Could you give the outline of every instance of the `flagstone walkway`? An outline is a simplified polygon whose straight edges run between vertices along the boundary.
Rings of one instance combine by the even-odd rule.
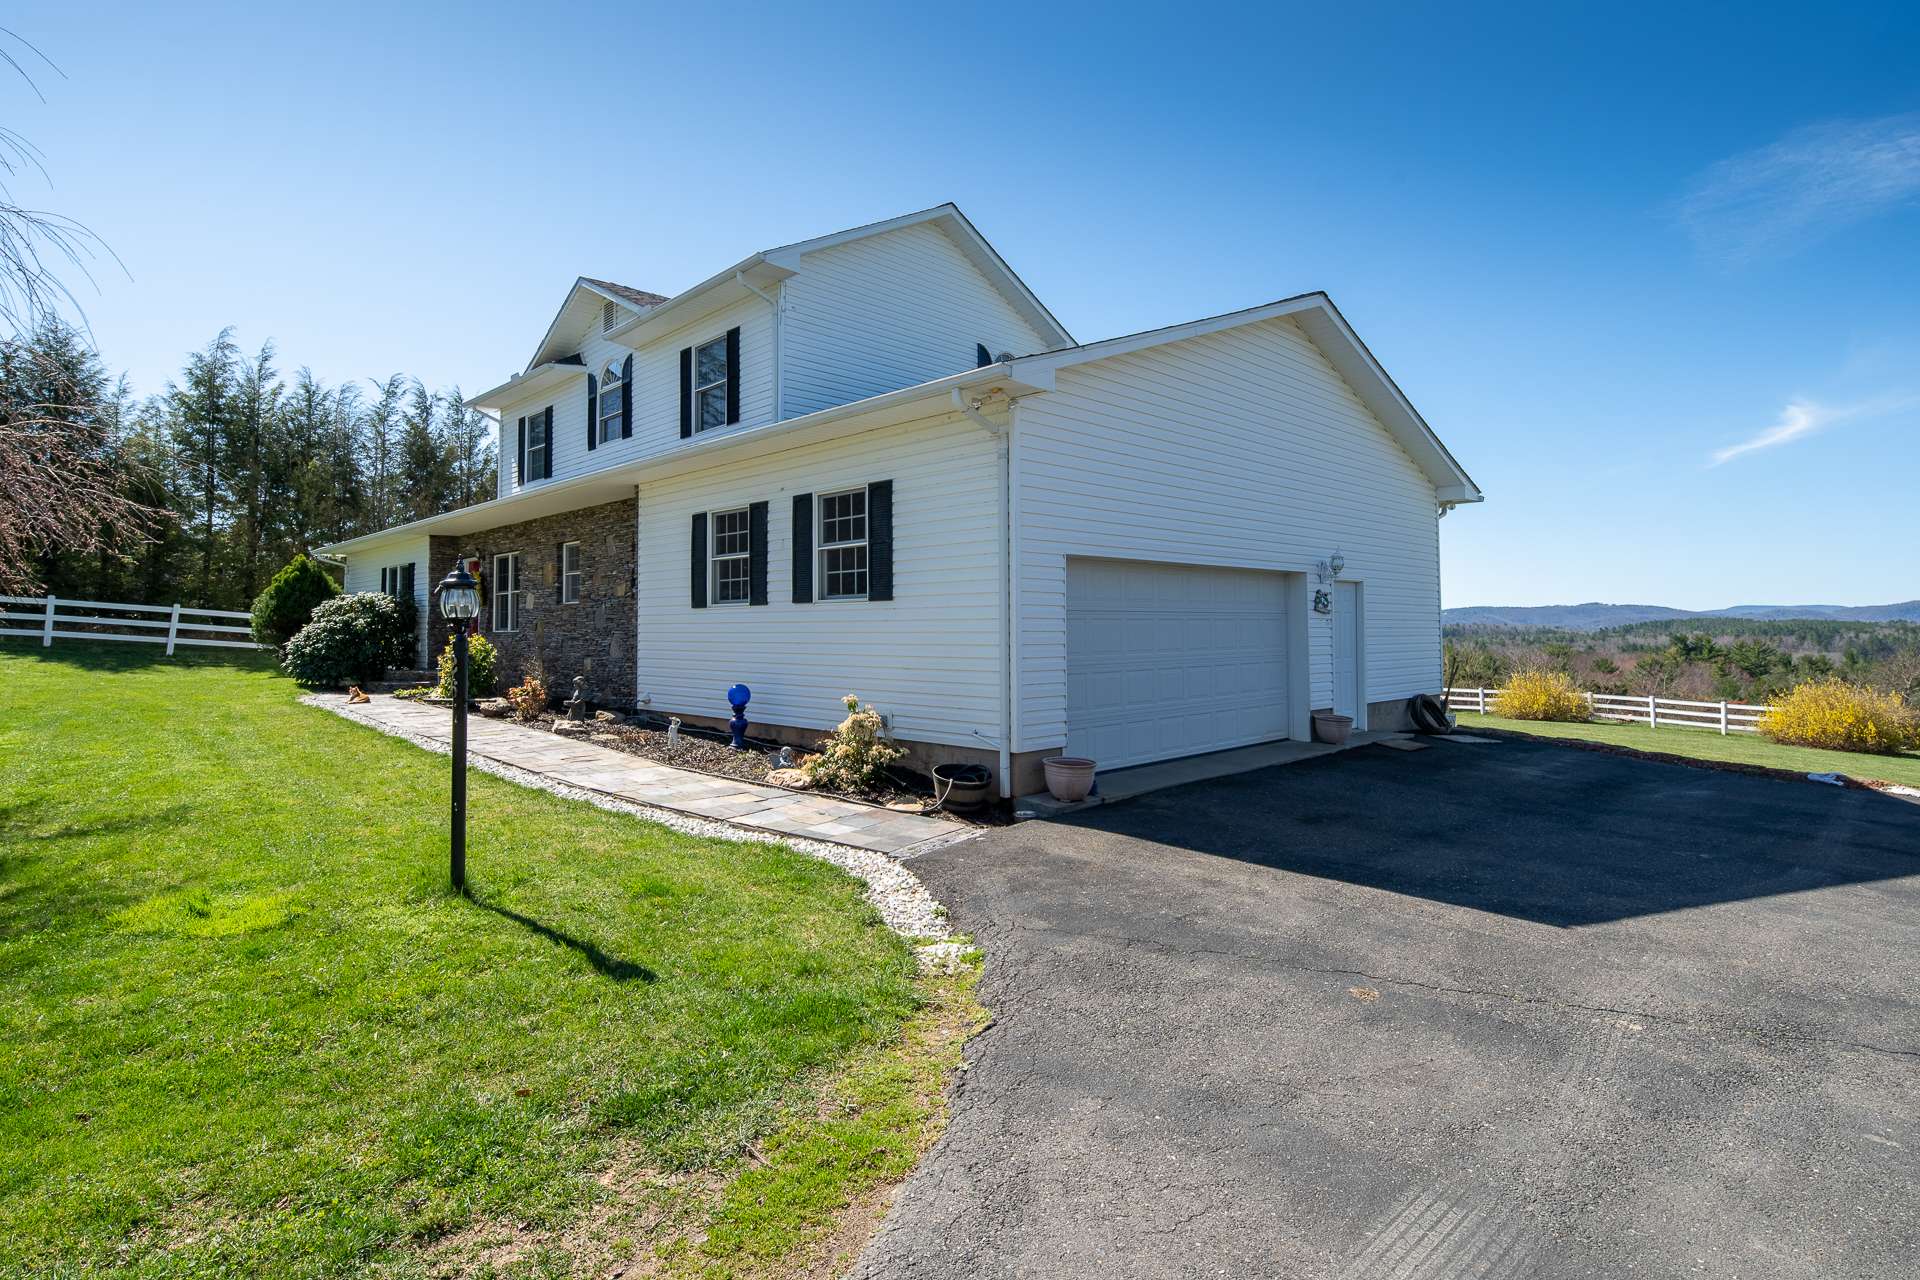
[[[783,836],[803,837],[904,858],[972,835],[975,829],[943,818],[899,812],[825,796],[751,783],[662,764],[624,752],[530,726],[475,715],[469,717],[468,750],[474,755],[551,778],[558,782],[648,805]],[[367,704],[349,705],[344,694],[311,695],[306,701],[397,734],[448,744],[452,732],[449,709],[375,694]]]

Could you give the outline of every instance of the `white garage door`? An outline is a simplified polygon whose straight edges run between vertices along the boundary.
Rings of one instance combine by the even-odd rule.
[[[1266,572],[1069,558],[1067,576],[1068,755],[1093,757],[1103,769],[1250,744],[1287,736],[1286,596],[1283,575]]]

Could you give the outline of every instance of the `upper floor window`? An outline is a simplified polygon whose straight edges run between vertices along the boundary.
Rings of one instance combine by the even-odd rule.
[[[597,429],[599,443],[606,443],[621,436],[626,399],[630,391],[623,377],[623,364],[610,360],[604,367],[600,380],[597,414]]]
[[[823,599],[865,599],[869,590],[868,491],[864,488],[824,495],[820,499],[819,557]]]
[[[576,541],[564,543],[561,549],[561,599],[563,603],[576,603],[581,600],[583,578],[581,552],[581,544]]]
[[[728,424],[728,339],[722,336],[695,348],[693,360],[693,391],[695,403],[695,431],[701,431]]]
[[[552,478],[552,407],[548,407],[518,419],[517,434],[518,479],[523,485],[531,481]]]
[[[712,517],[713,528],[711,582],[712,598],[716,604],[747,603],[751,601],[751,561],[752,547],[750,510],[745,507],[737,510],[717,512]]]
[[[496,632],[513,632],[519,630],[520,578],[520,553],[504,553],[493,556],[493,581],[491,585],[492,630]]]

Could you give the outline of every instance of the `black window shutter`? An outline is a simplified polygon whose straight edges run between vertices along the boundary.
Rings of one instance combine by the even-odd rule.
[[[623,361],[622,378],[621,431],[622,438],[631,438],[633,428],[633,357],[630,353]]]
[[[750,569],[750,605],[766,605],[768,601],[768,558],[769,504],[764,501],[751,503],[749,509],[750,543],[749,553]]]
[[[692,516],[691,529],[691,605],[694,609],[707,607],[707,517],[705,513],[697,513]]]
[[[587,447],[590,452],[597,447],[597,399],[598,383],[596,374],[589,373],[586,402],[587,414]]]
[[[993,356],[984,344],[976,343],[976,367],[984,367],[994,363]]]
[[[555,561],[556,569],[555,604],[564,602],[565,576],[564,551],[564,544],[556,544],[556,552]]]
[[[792,598],[794,603],[811,603],[813,599],[813,535],[814,515],[813,494],[794,494],[793,501],[792,547]]]
[[[727,423],[731,425],[740,421],[740,330],[738,326],[727,330],[726,337],[727,379],[726,384]]]
[[[867,501],[869,553],[869,582],[868,599],[872,601],[892,601],[894,596],[893,552],[894,548],[892,480],[869,483]]]
[[[689,438],[693,432],[693,407],[692,403],[693,353],[691,346],[681,350],[680,357],[680,438]]]
[[[526,420],[524,416],[517,420],[517,463],[515,475],[517,483],[524,485],[529,478],[526,473]]]
[[[552,478],[554,445],[553,424],[553,409],[551,405],[544,410],[542,465],[542,478]]]
[[[399,588],[401,596],[405,599],[410,600],[414,599],[415,579],[415,566],[413,562],[409,562],[401,567]]]

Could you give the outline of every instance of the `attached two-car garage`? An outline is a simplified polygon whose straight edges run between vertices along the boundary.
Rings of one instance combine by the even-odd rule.
[[[1289,736],[1293,648],[1300,644],[1289,621],[1289,574],[1266,571],[1069,557],[1067,563],[1068,755],[1092,757],[1105,769],[1241,746]]]

